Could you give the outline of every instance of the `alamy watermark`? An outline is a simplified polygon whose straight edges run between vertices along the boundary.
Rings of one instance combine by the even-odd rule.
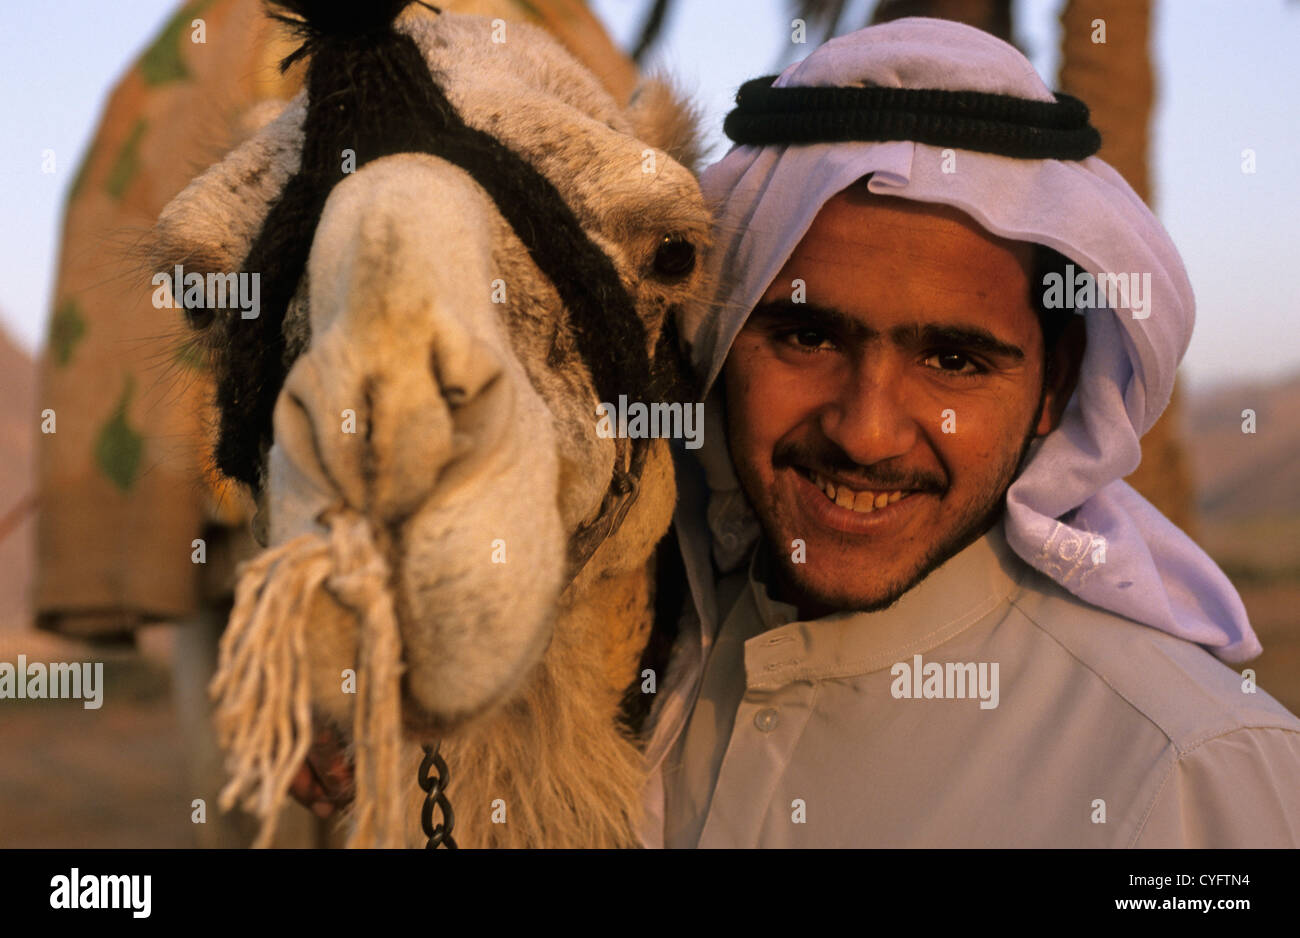
[[[130,909],[134,918],[148,918],[151,913],[151,874],[115,875],[82,875],[78,867],[73,867],[68,875],[57,875],[51,878],[50,906],[54,909]]]
[[[896,699],[972,699],[978,697],[980,709],[996,709],[999,703],[999,664],[984,662],[933,662],[923,663],[921,654],[915,654],[911,662],[897,662],[890,669],[895,679],[891,685],[891,695]]]
[[[19,654],[17,666],[8,662],[0,662],[0,699],[82,699],[84,709],[98,709],[102,706],[103,688],[103,663],[60,662],[48,664],[37,662],[28,663],[26,656]]]
[[[1151,274],[1102,272],[1093,274],[1085,270],[1076,271],[1074,264],[1066,264],[1064,276],[1059,272],[1046,273],[1043,278],[1043,306],[1049,309],[1082,309],[1109,308],[1113,310],[1131,309],[1133,319],[1147,319],[1151,313]]]
[[[703,403],[628,402],[627,395],[619,395],[617,406],[604,402],[598,404],[595,411],[598,418],[596,429],[599,438],[662,438],[683,439],[687,449],[698,449],[702,444],[704,409]]]
[[[240,309],[242,319],[256,319],[260,314],[260,274],[244,272],[214,273],[184,272],[182,265],[176,264],[171,274],[161,271],[154,274],[151,281],[154,287],[152,299],[153,306],[158,309],[188,308],[193,309]]]

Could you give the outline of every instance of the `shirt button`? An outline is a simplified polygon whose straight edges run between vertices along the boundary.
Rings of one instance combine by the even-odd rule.
[[[778,711],[773,708],[766,708],[757,712],[754,719],[755,726],[762,732],[769,732],[775,729],[779,722]]]

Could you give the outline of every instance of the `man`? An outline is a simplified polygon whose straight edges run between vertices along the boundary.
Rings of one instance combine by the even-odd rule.
[[[703,475],[679,452],[680,501],[675,524],[691,595],[651,719],[647,844],[673,847],[834,846],[1300,846],[1300,720],[1217,659],[1238,664],[1260,653],[1236,591],[1205,554],[1121,480],[1139,462],[1138,440],[1165,407],[1193,322],[1192,290],[1169,236],[1115,171],[1091,155],[1099,144],[1080,102],[1054,98],[1018,51],[991,36],[952,22],[910,18],[834,39],[778,79],[746,85],[726,129],[741,144],[704,174],[703,188],[719,201],[718,301],[705,321],[682,324],[707,395]]]

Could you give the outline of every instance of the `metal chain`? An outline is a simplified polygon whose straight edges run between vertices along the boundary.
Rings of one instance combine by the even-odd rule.
[[[449,781],[449,772],[446,764],[439,753],[440,740],[430,745],[426,744],[422,746],[425,756],[418,770],[417,779],[419,786],[426,794],[421,813],[422,828],[428,839],[426,848],[431,850],[443,845],[450,849],[457,849],[457,845],[451,835],[454,824],[454,814],[446,792]],[[443,822],[435,826],[433,822],[433,813],[435,804],[441,812]],[[436,768],[438,774],[430,777],[430,768]]]

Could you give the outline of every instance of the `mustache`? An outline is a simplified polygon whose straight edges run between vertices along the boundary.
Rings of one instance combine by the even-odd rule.
[[[824,475],[838,475],[858,482],[862,487],[877,490],[912,490],[942,495],[949,487],[945,476],[932,473],[895,469],[885,462],[877,463],[869,466],[858,463],[833,444],[826,446],[813,446],[800,442],[791,442],[776,446],[773,455],[773,468],[801,468],[810,469]]]

